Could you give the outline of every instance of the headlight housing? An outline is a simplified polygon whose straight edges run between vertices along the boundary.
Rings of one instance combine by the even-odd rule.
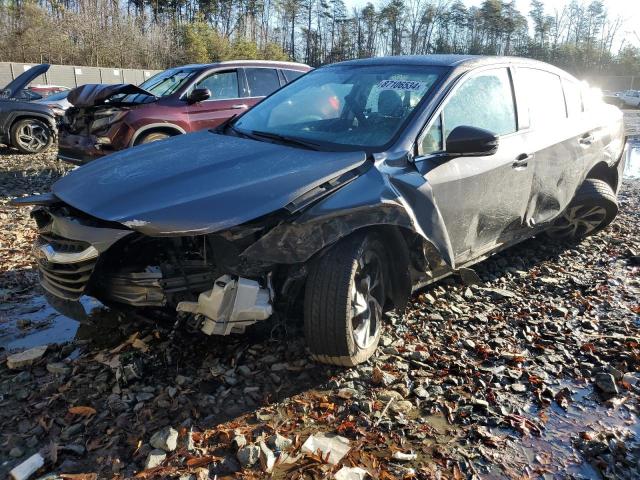
[[[121,120],[128,112],[125,110],[108,109],[100,112],[96,112],[89,126],[90,132],[95,132],[100,131],[105,129],[109,126]]]
[[[50,109],[54,116],[59,117],[63,117],[65,114],[65,110],[61,108],[58,106],[51,106]]]

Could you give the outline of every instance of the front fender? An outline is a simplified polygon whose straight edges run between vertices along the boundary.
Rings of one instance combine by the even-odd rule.
[[[417,171],[408,166],[402,169],[395,169],[384,173],[377,168],[371,168],[355,180],[308,209],[292,222],[279,224],[240,254],[247,260],[281,264],[288,264],[305,262],[325,247],[362,228],[385,225],[401,227],[414,232],[433,245],[443,260],[454,269],[452,251],[446,228],[436,204],[431,187]]]
[[[8,131],[14,123],[21,118],[36,118],[45,122],[49,125],[53,133],[55,139],[57,136],[57,126],[55,120],[53,116],[46,113],[38,110],[21,109],[9,113],[7,123],[8,127]]]

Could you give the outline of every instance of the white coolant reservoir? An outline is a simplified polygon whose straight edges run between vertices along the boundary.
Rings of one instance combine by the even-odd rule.
[[[216,280],[212,289],[201,293],[198,298],[198,302],[180,302],[177,307],[177,311],[183,311],[201,315],[205,317],[201,330],[208,335],[227,335],[231,333],[242,333],[247,326],[270,317],[273,312],[270,291],[266,288],[261,288],[260,284],[256,281],[240,277],[236,279],[228,275],[223,275]]]

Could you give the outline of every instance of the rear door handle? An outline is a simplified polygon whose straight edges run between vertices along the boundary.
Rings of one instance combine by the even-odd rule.
[[[591,145],[595,140],[594,136],[592,134],[588,133],[587,133],[580,138],[579,143],[586,146]]]
[[[524,154],[519,155],[513,163],[512,166],[513,168],[518,169],[526,168],[528,165],[528,161],[532,159],[534,155],[531,155],[523,153]]]
[[[236,104],[231,106],[231,109],[245,109],[249,107],[245,104]]]

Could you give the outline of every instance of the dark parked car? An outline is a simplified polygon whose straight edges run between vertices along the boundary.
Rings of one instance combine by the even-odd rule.
[[[56,136],[56,126],[55,113],[48,105],[35,102],[34,101],[42,98],[42,96],[27,89],[27,85],[33,80],[44,73],[49,69],[49,65],[43,64],[32,67],[17,77],[0,91],[0,142],[13,147],[24,153],[37,153],[43,151],[50,146]]]
[[[82,164],[118,150],[163,139],[168,137],[217,126],[254,105],[264,97],[310,70],[308,66],[296,63],[263,61],[232,61],[201,65],[190,65],[168,69],[150,78],[138,87],[130,84],[106,85],[84,85],[71,92],[68,99],[75,106],[69,109],[60,127],[59,158],[75,164]]]
[[[377,348],[385,309],[403,306],[413,290],[543,231],[553,240],[577,240],[605,228],[618,213],[616,192],[621,182],[625,143],[621,111],[585,94],[574,77],[549,65],[523,58],[432,56],[378,58],[346,62],[317,69],[275,93],[238,118],[220,127],[125,151],[80,168],[58,181],[49,194],[23,199],[18,203],[39,205],[32,212],[40,233],[35,250],[43,287],[59,300],[74,302],[87,293],[106,303],[180,312],[207,334],[230,334],[277,314],[279,319],[303,315],[308,346],[317,361],[350,366],[366,360]]]

